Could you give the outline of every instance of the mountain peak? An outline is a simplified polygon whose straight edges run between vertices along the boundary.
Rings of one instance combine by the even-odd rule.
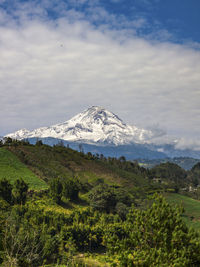
[[[106,114],[108,111],[105,110],[105,108],[97,106],[93,106],[89,108],[84,111],[83,110],[83,114],[87,115],[88,116],[96,116],[98,114],[104,114],[102,113]]]
[[[97,114],[111,114],[115,115],[113,113],[106,110],[105,108],[97,106],[93,106],[91,107],[90,107],[84,111],[83,110],[82,114],[86,114],[92,116],[96,115]]]
[[[122,121],[118,116],[102,107],[97,106],[93,106],[89,108],[71,119],[76,119],[81,118],[82,121],[90,120],[91,123],[98,122],[96,123],[110,124],[114,123],[115,125],[116,123],[119,125],[126,125]]]
[[[104,110],[105,110],[105,108],[98,106],[93,106],[89,108],[86,110],[91,110],[92,111],[93,110],[98,112]]]

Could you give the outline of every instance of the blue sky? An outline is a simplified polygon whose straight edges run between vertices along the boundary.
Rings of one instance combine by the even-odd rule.
[[[41,1],[18,1],[2,0],[0,3],[2,9],[11,14],[14,14],[20,7],[20,5],[32,5],[33,9],[29,10],[30,20],[35,14],[34,6],[43,9],[43,13],[40,13],[41,17],[45,17],[51,20],[55,20],[65,15],[65,11],[70,10],[75,10],[81,13],[90,21],[95,25],[100,25],[109,22],[109,26],[113,28],[132,28],[131,22],[140,20],[142,23],[137,29],[137,34],[144,37],[148,36],[162,30],[168,32],[168,37],[175,42],[181,43],[186,42],[200,42],[200,36],[199,32],[200,18],[199,14],[200,10],[200,0],[129,0],[90,0],[48,1],[45,0]],[[98,12],[98,9],[105,12],[104,16],[96,16],[96,18],[91,18],[91,14],[95,12],[95,8]],[[109,20],[108,16],[115,17],[117,23],[113,23],[112,19]]]
[[[139,33],[144,36],[147,33],[152,32],[159,29],[164,29],[174,36],[174,41],[179,42],[183,42],[189,40],[196,42],[200,41],[199,27],[200,23],[200,18],[199,14],[200,10],[200,1],[196,0],[135,0],[130,1],[125,0],[117,1],[103,1],[102,2],[108,12],[113,13],[117,15],[121,15],[125,16],[129,20],[133,20],[136,18],[141,18],[145,19],[147,23],[143,29]]]
[[[160,127],[170,134],[182,137],[182,147],[199,145],[200,128],[199,124],[200,114],[199,104],[200,100],[200,15],[200,0],[192,0],[83,0],[53,1],[47,0],[37,1],[0,0],[0,97],[1,101],[0,112],[0,136],[22,128],[32,129],[64,121],[92,105],[102,106],[114,112],[126,122],[143,127]]]

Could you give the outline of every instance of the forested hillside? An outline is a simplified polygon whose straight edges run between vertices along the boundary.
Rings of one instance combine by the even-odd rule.
[[[123,156],[118,159],[114,158],[106,158],[102,155],[85,154],[65,147],[61,144],[53,147],[45,145],[40,141],[33,145],[23,141],[13,141],[9,137],[0,149],[0,261],[2,266],[94,266],[200,266],[200,237],[198,233],[198,225],[194,224],[197,230],[190,228],[192,220],[200,220],[196,213],[200,208],[199,201],[195,202],[196,208],[192,216],[190,212],[191,208],[186,206],[186,214],[184,215],[183,207],[169,204],[162,195],[167,195],[167,199],[173,203],[173,199],[177,199],[179,195],[174,193],[190,186],[193,181],[193,171],[198,182],[198,165],[190,173],[171,163],[162,164],[148,171],[134,162],[127,161]],[[184,199],[186,204],[190,202]]]

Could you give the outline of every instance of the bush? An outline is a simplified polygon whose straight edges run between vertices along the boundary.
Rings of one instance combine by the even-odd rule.
[[[12,200],[12,186],[8,180],[7,179],[3,179],[1,180],[0,181],[0,197],[6,201],[11,204]]]
[[[77,178],[72,178],[68,179],[67,178],[64,182],[63,180],[63,187],[62,196],[63,196],[67,199],[73,200],[77,200],[78,199],[79,189],[80,191],[80,186],[79,182]]]
[[[50,183],[50,196],[55,200],[57,204],[60,204],[61,202],[62,194],[63,186],[59,178],[55,178],[51,180]]]
[[[12,192],[13,202],[16,204],[25,204],[27,196],[28,189],[28,185],[21,179],[17,179],[14,183],[14,184]]]
[[[114,211],[114,210],[116,203],[116,196],[114,190],[114,188],[107,186],[109,185],[103,184],[101,184],[92,189],[89,195],[90,205],[95,209],[100,211],[104,211],[109,212]]]
[[[55,200],[57,204],[60,204],[61,202],[62,197],[65,197],[66,199],[73,200],[77,200],[80,188],[80,186],[79,182],[77,178],[73,178],[65,179],[55,178],[51,180],[50,185],[50,196]]]

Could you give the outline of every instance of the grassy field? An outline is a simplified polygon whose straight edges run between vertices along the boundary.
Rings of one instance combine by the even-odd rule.
[[[0,148],[0,179],[5,178],[7,178],[13,184],[16,179],[21,178],[28,184],[30,189],[38,190],[47,188],[47,184],[33,173],[32,173],[30,169],[29,169],[22,163],[20,161],[14,154],[7,150],[3,148]]]
[[[200,201],[196,200],[193,199],[179,194],[171,193],[172,194],[168,194],[165,196],[169,202],[169,203],[183,206],[185,213],[183,214],[183,218],[188,225],[200,231]]]

